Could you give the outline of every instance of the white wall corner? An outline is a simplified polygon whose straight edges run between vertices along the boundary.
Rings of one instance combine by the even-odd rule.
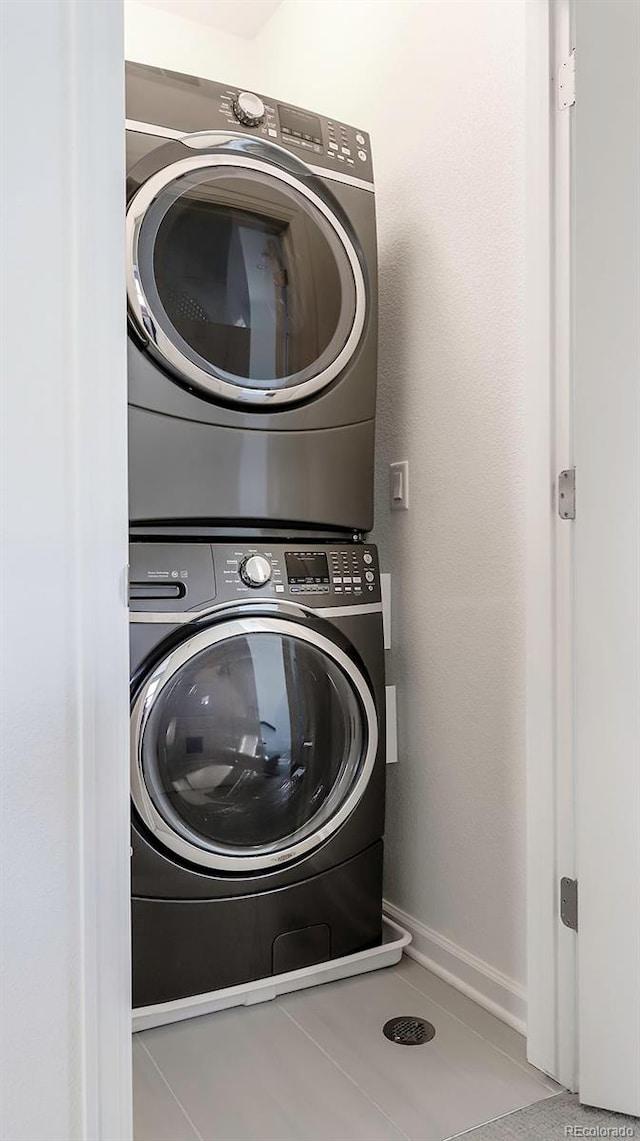
[[[428,927],[416,918],[385,899],[384,912],[412,935],[412,941],[404,953],[521,1034],[526,1036],[527,1001],[525,989],[517,982],[459,946],[446,937]]]

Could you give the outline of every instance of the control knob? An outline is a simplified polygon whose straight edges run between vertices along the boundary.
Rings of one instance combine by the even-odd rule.
[[[233,112],[238,121],[247,126],[257,126],[262,122],[265,116],[265,107],[263,102],[257,95],[247,92],[240,92],[233,105]]]
[[[252,555],[244,560],[240,568],[240,575],[244,583],[249,587],[256,588],[263,586],[270,580],[272,573],[272,568],[268,559],[261,555]]]

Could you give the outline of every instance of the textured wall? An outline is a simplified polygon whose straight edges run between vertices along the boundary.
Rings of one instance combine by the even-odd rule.
[[[393,572],[394,647],[388,669],[398,688],[400,764],[389,771],[386,896],[421,921],[520,982],[524,980],[524,857],[523,522],[519,493],[524,442],[522,413],[523,233],[522,164],[524,70],[524,4],[517,0],[344,3],[321,0],[284,2],[258,40],[266,65],[265,90],[369,128],[372,136],[379,214],[381,350],[376,534],[385,567]],[[408,458],[411,469],[411,509],[392,513],[388,510],[387,463]]]
[[[246,41],[236,77],[221,61],[227,38],[209,32],[210,50],[162,47],[164,64],[253,85],[271,94],[338,117],[372,131],[378,197],[381,301],[377,511],[375,532],[385,568],[393,572],[394,644],[388,671],[398,686],[400,764],[389,770],[386,896],[427,925],[521,983],[524,979],[524,863],[523,520],[520,499],[523,448],[522,389],[523,259],[522,149],[524,0],[406,0],[402,3],[320,0],[285,0],[255,41]],[[411,510],[391,515],[387,503],[387,463],[407,458],[411,465]]]

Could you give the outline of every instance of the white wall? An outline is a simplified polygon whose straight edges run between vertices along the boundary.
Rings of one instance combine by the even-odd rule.
[[[177,20],[170,42],[163,41],[157,12],[139,7],[126,41],[138,59],[251,86],[371,130],[378,199],[380,264],[380,381],[376,529],[384,567],[394,574],[394,642],[388,672],[398,686],[400,763],[389,771],[386,893],[390,900],[458,947],[520,983],[524,981],[524,595],[522,481],[523,457],[523,262],[524,0],[376,0],[285,0],[261,32],[230,60],[227,37],[205,28],[188,34]],[[407,458],[411,465],[411,511],[390,515],[387,504],[387,462]]]
[[[2,632],[0,838],[0,1137],[9,1141],[124,1141],[131,1136],[130,954],[129,943],[128,637],[124,579],[127,552],[126,433],[126,332],[122,306],[124,174],[122,138],[122,5],[53,0],[41,5],[6,3],[0,13],[2,108],[0,314],[2,536],[0,550]]]
[[[157,8],[140,0],[125,0],[125,54],[127,59],[171,70],[236,84],[251,86],[256,84],[257,54],[255,50],[255,41],[208,27]]]

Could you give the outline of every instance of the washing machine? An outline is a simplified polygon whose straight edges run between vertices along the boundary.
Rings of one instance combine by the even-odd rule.
[[[127,65],[127,284],[129,321],[130,517],[134,533],[176,535],[207,526],[209,535],[266,524],[270,532],[346,534],[371,530],[377,357],[377,267],[374,186],[369,136],[358,128],[236,87],[131,63]]]
[[[331,960],[381,942],[385,773],[384,662],[380,582],[376,549],[372,545],[227,542],[151,542],[133,542],[130,558],[132,688],[131,725],[133,1001],[137,1008],[199,995]]]

